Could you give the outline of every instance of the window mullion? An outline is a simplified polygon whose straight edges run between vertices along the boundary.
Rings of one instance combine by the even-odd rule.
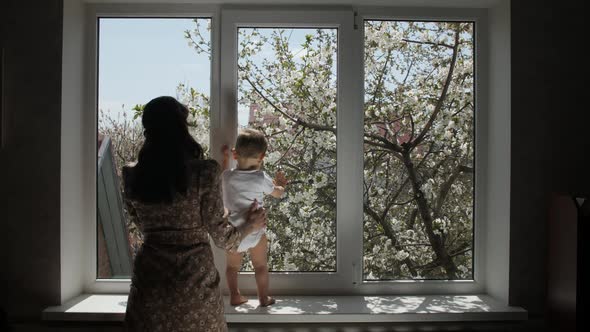
[[[362,188],[363,184],[363,118],[362,106],[363,94],[362,75],[363,43],[361,30],[354,28],[354,13],[351,9],[339,30],[339,53],[338,100],[338,125],[337,154],[338,162],[337,203],[338,269],[345,283],[349,287],[360,284],[362,276],[363,204]]]

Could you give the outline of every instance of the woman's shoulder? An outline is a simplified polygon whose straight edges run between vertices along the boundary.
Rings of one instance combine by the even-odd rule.
[[[136,176],[137,170],[136,166],[138,162],[129,162],[122,167],[121,174],[124,184],[126,184],[132,181]]]
[[[133,174],[134,172],[135,167],[137,164],[137,162],[127,162],[122,168],[122,172],[123,176],[129,176]]]
[[[131,186],[133,181],[135,177],[136,171],[135,167],[137,163],[135,162],[131,162],[133,163],[128,163],[122,167],[121,173],[124,191],[126,194],[127,198],[131,198]]]
[[[219,173],[221,172],[221,168],[218,162],[214,160],[210,159],[196,159],[191,161],[190,160],[189,165],[192,169],[201,171],[199,172],[202,173],[208,173],[212,174]]]
[[[206,186],[213,184],[217,182],[220,176],[221,172],[221,168],[218,162],[214,160],[210,159],[206,159],[202,160],[194,160],[189,163],[189,167],[191,167],[193,174],[198,174],[197,178],[201,187]]]

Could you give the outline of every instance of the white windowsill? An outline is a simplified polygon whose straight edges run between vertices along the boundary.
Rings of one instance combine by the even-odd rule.
[[[276,296],[277,304],[266,308],[258,307],[258,301],[254,299],[239,307],[232,307],[226,304],[225,310],[227,323],[347,323],[386,322],[438,322],[461,321],[510,321],[527,319],[527,313],[523,308],[506,306],[487,295],[434,295],[430,296]],[[94,295],[86,294],[75,298],[62,306],[49,307],[43,311],[43,320],[50,321],[123,321],[128,295]]]

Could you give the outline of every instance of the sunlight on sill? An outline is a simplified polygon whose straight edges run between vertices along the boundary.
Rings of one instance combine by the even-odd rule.
[[[231,323],[296,323],[308,322],[312,323],[361,322],[384,322],[491,321],[526,320],[528,315],[522,308],[505,306],[487,295],[433,295],[431,296],[278,296],[276,304],[269,307],[260,307],[257,300],[251,298],[246,304],[236,307],[225,304],[226,320]],[[127,295],[82,295],[62,306],[47,308],[43,313],[43,319],[50,321],[123,321],[127,302]],[[228,304],[228,297],[224,300]]]
[[[268,307],[260,307],[257,300],[251,299],[246,303],[238,307],[226,306],[226,314],[280,314],[285,315],[310,314],[314,315],[343,313],[348,314],[395,314],[412,313],[416,314],[423,313],[465,313],[472,312],[476,313],[495,312],[506,310],[510,311],[511,307],[502,306],[488,296],[482,295],[438,295],[434,296],[300,296],[278,297],[275,305]]]

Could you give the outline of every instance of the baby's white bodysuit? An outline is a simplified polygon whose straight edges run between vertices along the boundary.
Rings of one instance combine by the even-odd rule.
[[[245,170],[231,169],[223,172],[222,177],[222,187],[224,206],[229,210],[229,222],[236,227],[244,223],[250,208],[255,199],[262,208],[264,195],[270,194],[274,189],[274,184],[272,179],[264,171],[258,170]],[[238,248],[238,252],[243,252],[257,245],[261,238],[265,233],[265,227],[257,231],[249,234],[243,239]]]

